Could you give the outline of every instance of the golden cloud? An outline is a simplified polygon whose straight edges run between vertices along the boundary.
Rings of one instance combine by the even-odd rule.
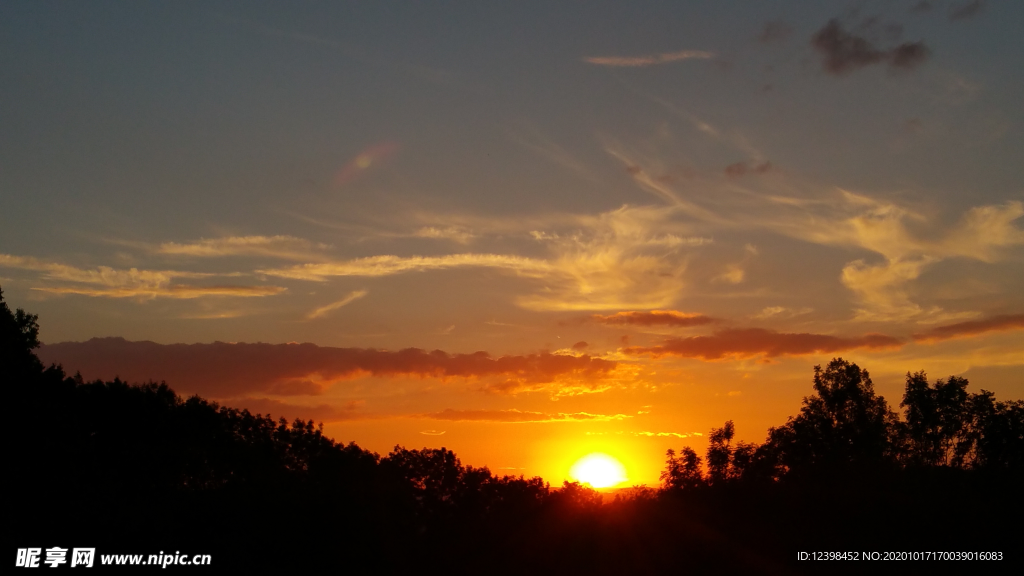
[[[312,262],[295,266],[258,270],[262,275],[318,282],[341,276],[378,277],[404,273],[475,267],[500,269],[520,277],[538,281],[542,288],[515,300],[523,308],[541,311],[564,310],[598,310],[663,308],[672,304],[684,287],[685,256],[681,250],[710,242],[707,238],[683,236],[664,228],[672,210],[624,207],[598,216],[576,219],[577,229],[570,233],[531,231],[531,237],[549,250],[550,256],[546,258],[480,253],[466,253],[437,256],[413,256],[381,255],[330,262]]]
[[[435,257],[382,255],[327,263],[311,263],[287,268],[258,270],[259,273],[271,276],[301,280],[324,281],[329,277],[348,276],[370,277],[385,276],[408,272],[446,269],[462,267],[488,267],[506,269],[528,277],[535,277],[552,272],[547,262],[528,258],[490,254],[474,254],[470,253]]]
[[[311,258],[315,248],[323,248],[303,239],[285,235],[269,236],[260,236],[237,236],[212,239],[203,239],[197,242],[187,243],[165,242],[157,247],[156,252],[161,254],[200,257],[219,257],[241,255],[257,255],[296,260],[307,260]]]
[[[160,297],[182,299],[190,299],[208,296],[258,297],[279,294],[287,289],[275,286],[199,285],[172,284],[173,278],[206,278],[226,275],[217,274],[164,270],[115,269],[107,266],[100,266],[94,269],[84,269],[62,264],[42,261],[35,258],[0,254],[0,266],[44,272],[42,278],[46,280],[74,283],[78,285],[48,286],[32,287],[33,290],[57,294],[78,294],[98,297],[121,298],[153,298]]]
[[[314,319],[322,317],[332,311],[347,305],[354,301],[363,297],[368,294],[368,290],[358,290],[351,292],[342,299],[314,310],[307,315],[307,319]]]
[[[181,299],[191,299],[210,296],[252,297],[262,297],[274,295],[284,292],[287,288],[272,286],[206,286],[184,285],[176,284],[152,288],[145,287],[103,288],[71,287],[34,287],[33,290],[56,294],[75,294],[96,297],[121,298],[155,298],[159,297]]]

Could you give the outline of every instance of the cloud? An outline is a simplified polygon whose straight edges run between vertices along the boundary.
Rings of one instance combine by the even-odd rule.
[[[368,290],[358,290],[351,292],[342,299],[314,310],[307,315],[307,319],[313,319],[323,317],[332,311],[347,305],[354,301],[368,295]]]
[[[716,319],[696,313],[685,313],[673,310],[653,310],[648,312],[634,311],[625,311],[603,316],[596,314],[590,317],[595,321],[605,325],[664,326],[684,327],[704,325],[716,322]]]
[[[671,53],[664,53],[634,57],[623,57],[619,56],[605,57],[585,57],[584,61],[592,64],[599,65],[617,67],[643,67],[691,59],[709,59],[715,56],[713,52],[694,50],[685,50]]]
[[[58,286],[34,286],[33,290],[57,294],[77,294],[98,297],[121,298],[142,298],[147,299],[159,297],[181,299],[190,299],[211,296],[260,297],[278,294],[285,291],[284,287],[271,286],[203,285],[172,284],[173,278],[204,278],[229,275],[165,270],[115,269],[104,265],[93,269],[84,269],[62,264],[42,261],[35,258],[0,254],[0,266],[42,272],[42,279],[66,284]]]
[[[999,315],[980,320],[957,323],[933,328],[923,333],[914,334],[912,338],[917,342],[930,342],[958,338],[969,337],[992,331],[1003,331],[1024,329],[1024,314],[1015,314],[1011,315]]]
[[[881,321],[926,320],[933,322],[952,320],[951,314],[935,306],[924,310],[911,297],[915,282],[927,268],[946,259],[962,257],[989,262],[1004,260],[1013,247],[1024,245],[1024,232],[1018,224],[1024,213],[1024,203],[1018,200],[972,208],[953,224],[894,202],[806,181],[791,173],[779,178],[750,179],[726,178],[708,182],[710,188],[699,193],[689,184],[684,187],[652,180],[648,175],[661,172],[671,160],[662,160],[643,150],[633,151],[619,145],[606,147],[607,152],[632,168],[635,182],[669,204],[664,212],[696,222],[691,232],[765,230],[814,244],[867,250],[882,257],[851,257],[839,279],[852,291],[856,319]],[[696,129],[757,159],[756,150],[740,136],[725,142],[720,131],[665,102],[667,109],[695,125]],[[680,156],[680,149],[666,152],[668,159]],[[738,271],[730,278],[740,279]]]
[[[120,338],[95,338],[85,342],[69,342],[45,345],[39,349],[39,356],[46,363],[60,363],[70,372],[81,371],[85,377],[110,379],[117,375],[128,381],[165,380],[180,393],[197,393],[216,398],[232,397],[253,392],[284,394],[293,386],[292,394],[310,394],[312,388],[293,383],[308,380],[321,386],[366,375],[381,377],[409,376],[441,379],[460,378],[484,380],[488,390],[513,393],[528,389],[540,389],[546,386],[591,388],[614,373],[616,362],[583,355],[575,356],[547,353],[494,357],[485,352],[458,354],[412,348],[394,351],[372,349],[323,347],[312,344],[266,344],[262,343],[160,344],[147,341],[133,342]]]
[[[378,255],[346,260],[307,263],[294,266],[257,270],[263,275],[319,282],[338,276],[378,277],[405,273],[473,267],[498,269],[535,282],[539,287],[530,294],[519,296],[515,302],[521,307],[536,311],[575,310],[652,309],[672,305],[685,286],[686,250],[710,243],[707,238],[685,234],[686,226],[673,221],[674,207],[624,207],[593,216],[577,216],[547,223],[560,228],[556,230],[529,229],[529,235],[549,253],[544,257],[527,257],[507,254],[466,253],[431,256]],[[493,226],[508,233],[508,224],[499,222]],[[476,227],[483,230],[488,223],[481,223]]]
[[[284,292],[287,288],[272,286],[206,286],[184,285],[170,285],[161,287],[150,288],[138,287],[109,288],[65,287],[32,287],[33,290],[56,294],[73,294],[97,297],[120,298],[159,298],[190,299],[213,296],[248,297],[262,297],[275,295]]]
[[[446,433],[446,431],[426,430],[425,431],[421,431],[418,433],[425,435],[433,436],[437,436],[442,435]]]
[[[199,257],[219,257],[239,255],[257,255],[296,260],[309,260],[315,248],[324,248],[324,246],[314,246],[310,241],[290,236],[278,235],[276,236],[237,236],[212,239],[202,239],[198,242],[186,243],[165,242],[159,245],[156,250],[157,254],[180,255]]]
[[[909,299],[905,286],[919,277],[925,267],[949,257],[968,257],[987,262],[997,261],[1000,250],[1011,246],[1024,244],[1024,232],[1012,224],[1024,214],[1024,204],[1014,201],[1002,206],[984,206],[972,208],[941,238],[924,240],[911,233],[906,224],[908,220],[924,220],[921,216],[893,205],[851,195],[849,200],[867,208],[863,213],[837,225],[832,233],[836,239],[849,233],[849,243],[873,250],[885,256],[885,261],[871,265],[862,260],[852,261],[844,267],[841,278],[844,285],[856,292],[862,307],[856,311],[856,318],[863,320],[905,320],[926,313],[937,313],[937,308],[927,312]]]
[[[970,209],[941,244],[941,251],[948,255],[969,257],[990,263],[997,259],[999,250],[1007,247],[1024,244],[1024,231],[1015,227],[1013,223],[1024,215],[1024,202],[1012,201],[1002,205],[979,206]]]
[[[888,63],[892,68],[911,69],[923,63],[929,55],[929,49],[921,42],[904,43],[887,50],[879,49],[864,37],[855,35],[843,29],[838,20],[832,19],[811,37],[811,44],[823,57],[822,68],[830,74],[843,75],[858,69],[880,63]]]
[[[745,272],[743,268],[735,264],[726,265],[726,272],[723,273],[713,278],[711,282],[723,282],[733,284],[738,284],[743,282],[745,278]]]
[[[921,42],[914,42],[912,43],[904,43],[892,49],[888,53],[889,65],[893,68],[908,70],[913,69],[924,63],[927,59],[930,53],[929,49]]]
[[[920,306],[911,301],[905,289],[905,285],[919,277],[923,268],[927,265],[936,262],[937,258],[926,256],[914,259],[904,258],[889,259],[882,263],[874,265],[866,264],[864,260],[858,260],[848,263],[842,270],[841,279],[842,283],[857,294],[862,307],[855,310],[855,319],[867,321],[872,320],[908,320],[925,312]]]
[[[439,412],[424,414],[423,417],[440,420],[459,421],[476,421],[514,423],[563,422],[601,422],[621,420],[633,417],[628,415],[618,414],[613,415],[593,414],[584,412],[570,413],[548,413],[525,411],[521,411],[517,409],[499,410],[460,410],[446,409]]]
[[[813,309],[806,307],[798,309],[793,309],[780,306],[770,306],[762,309],[761,312],[753,316],[753,318],[763,320],[771,318],[789,318],[813,312]]]
[[[632,432],[632,435],[650,437],[669,437],[686,438],[691,437],[694,433],[661,432],[642,431],[635,432]]]
[[[851,260],[843,269],[840,281],[854,293],[860,306],[855,312],[859,320],[906,320],[920,315],[941,313],[940,309],[925,310],[910,300],[906,286],[919,277],[926,267],[948,258],[965,257],[988,262],[998,261],[1007,248],[1024,244],[1024,232],[1013,224],[1024,215],[1024,202],[1012,201],[1002,205],[977,206],[969,210],[953,225],[945,225],[930,221],[928,217],[896,204],[841,190],[838,198],[817,200],[786,197],[768,197],[782,212],[748,224],[770,228],[789,236],[818,244],[863,248],[881,255],[882,261],[871,263],[864,259]],[[923,230],[933,230],[938,233],[922,234]]]
[[[544,277],[545,289],[517,299],[517,305],[532,310],[592,310],[655,309],[670,306],[680,297],[686,286],[685,274],[688,250],[709,243],[709,239],[676,233],[682,226],[672,223],[673,208],[625,207],[582,220],[583,229],[571,234],[551,234],[539,239],[551,253],[551,272]]]
[[[475,235],[461,228],[452,226],[444,227],[436,227],[431,226],[421,228],[415,232],[414,236],[422,238],[443,239],[451,240],[461,244],[467,244],[475,238]]]
[[[970,0],[972,1],[957,3],[950,6],[949,17],[950,21],[964,20],[972,18],[984,11],[987,3],[983,0]]]
[[[112,286],[125,286],[129,285],[146,286],[158,286],[166,284],[174,277],[206,277],[212,274],[205,274],[175,271],[140,270],[135,268],[120,270],[104,266],[89,270],[52,262],[47,262],[31,257],[24,257],[5,254],[0,254],[0,266],[45,272],[44,278],[56,280]]]
[[[431,257],[416,256],[404,257],[385,255],[323,263],[311,263],[287,268],[258,270],[259,274],[300,280],[323,281],[330,277],[346,276],[369,277],[387,276],[407,272],[446,269],[464,267],[489,267],[510,270],[525,276],[534,277],[550,273],[551,267],[547,262],[530,258],[492,254],[477,254],[470,253]]]
[[[575,155],[543,133],[539,128],[533,125],[527,125],[525,131],[511,135],[514,139],[526,148],[531,150],[547,160],[561,167],[594,184],[602,184],[602,180],[593,169]]]
[[[667,355],[715,360],[727,357],[744,358],[762,355],[773,357],[784,355],[803,355],[819,353],[831,353],[857,348],[880,349],[899,348],[902,344],[898,339],[880,334],[871,334],[854,338],[845,338],[828,335],[803,333],[781,333],[766,329],[749,328],[722,330],[710,336],[666,339],[661,345],[649,347],[630,347],[622,349],[624,353],[632,355],[647,355],[658,357]]]

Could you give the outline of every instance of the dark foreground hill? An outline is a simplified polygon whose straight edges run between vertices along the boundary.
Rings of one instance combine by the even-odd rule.
[[[279,420],[221,406],[198,397],[180,398],[164,383],[87,382],[40,363],[31,350],[38,345],[36,317],[7,308],[0,293],[0,382],[9,398],[5,511],[11,548],[52,548],[95,547],[98,554],[210,554],[214,571],[328,570],[345,573],[539,574],[754,574],[863,573],[893,566],[915,572],[953,567],[960,572],[999,572],[1019,567],[1024,457],[1024,402],[997,402],[990,392],[967,393],[968,381],[953,377],[930,384],[922,373],[909,374],[900,416],[874,392],[867,372],[840,359],[815,369],[813,393],[789,422],[771,430],[764,444],[733,443],[733,423],[712,431],[705,459],[688,448],[668,452],[662,487],[621,491],[610,503],[588,487],[567,483],[555,490],[539,478],[496,476],[487,469],[463,466],[453,451],[397,448],[384,456],[328,439],[313,422]],[[801,554],[846,553],[845,560],[798,560]],[[934,553],[1001,559],[936,560]]]

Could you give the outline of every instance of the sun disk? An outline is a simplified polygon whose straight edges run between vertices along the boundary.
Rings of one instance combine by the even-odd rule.
[[[595,488],[604,488],[613,486],[627,480],[624,466],[616,459],[606,454],[600,453],[591,453],[578,460],[570,469],[570,476],[577,481],[588,484]]]

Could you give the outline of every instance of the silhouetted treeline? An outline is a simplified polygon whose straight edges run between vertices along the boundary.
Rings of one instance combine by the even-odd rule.
[[[384,456],[329,439],[312,421],[285,421],[217,405],[196,396],[183,399],[163,383],[87,382],[56,366],[44,367],[32,352],[38,344],[36,316],[9,309],[0,291],[0,378],[11,402],[6,518],[17,547],[95,546],[103,553],[213,553],[216,569],[330,569],[360,573],[562,573],[571,574],[742,573],[863,572],[865,565],[815,565],[795,562],[796,552],[820,550],[1001,550],[1009,563],[1019,557],[1019,530],[1006,525],[1019,522],[1024,443],[1024,402],[997,402],[990,392],[968,393],[965,379],[953,377],[930,384],[923,373],[908,374],[902,419],[874,392],[867,372],[838,358],[814,373],[814,394],[805,398],[799,414],[770,432],[764,444],[736,442],[733,422],[711,431],[705,460],[690,448],[669,452],[660,488],[634,487],[610,499],[585,486],[568,482],[554,489],[541,479],[494,475],[487,469],[464,465],[447,449],[409,450],[399,446]]]
[[[800,413],[781,426],[770,429],[767,440],[761,445],[741,442],[731,445],[736,431],[732,420],[710,433],[704,473],[699,456],[689,447],[677,454],[670,449],[662,479],[666,489],[675,490],[730,483],[778,482],[847,474],[882,474],[899,470],[917,471],[931,467],[992,473],[1019,473],[1024,471],[1024,401],[996,401],[992,392],[968,393],[968,379],[955,376],[929,384],[925,372],[907,373],[902,417],[890,409],[883,397],[876,394],[867,371],[836,357],[824,368],[814,366],[814,395],[804,398]]]

